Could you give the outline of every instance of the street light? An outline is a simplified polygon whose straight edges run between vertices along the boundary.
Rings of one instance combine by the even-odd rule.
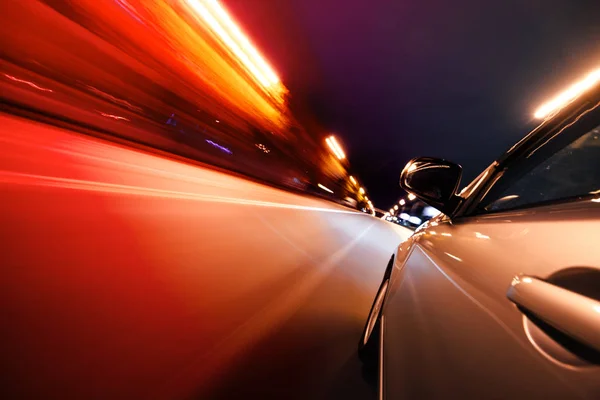
[[[406,203],[404,199],[401,199],[399,203],[401,206],[404,206]]]
[[[600,69],[596,69],[590,73],[582,80],[574,84],[554,98],[540,106],[536,111],[534,115],[535,118],[540,119],[544,118],[553,112],[564,106],[586,91],[590,89],[600,81]]]
[[[362,194],[366,193],[365,192],[365,191],[361,186],[359,189],[359,193]]]
[[[267,88],[276,85],[280,84],[280,79],[254,46],[250,42],[248,38],[234,21],[226,10],[215,0],[202,1],[198,0],[187,0],[188,5],[202,18],[209,27],[211,31],[215,33],[231,51],[235,56],[245,67],[259,82],[263,86]]]
[[[394,210],[395,211],[392,207],[389,211],[390,214],[394,214]]]
[[[327,138],[326,137],[326,142],[334,154],[335,154],[338,159],[342,160],[346,158],[346,157],[343,151],[338,143],[336,139],[333,135],[332,135]]]
[[[357,185],[357,182],[353,176],[350,176],[349,178],[351,182],[355,185]]]
[[[333,190],[330,189],[319,183],[318,184],[317,186],[323,190],[333,194],[334,193]]]
[[[417,197],[416,196],[412,194],[409,194],[408,197],[408,199],[412,201],[413,200]]]

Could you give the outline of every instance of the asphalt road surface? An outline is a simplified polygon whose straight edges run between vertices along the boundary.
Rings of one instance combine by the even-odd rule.
[[[356,344],[384,269],[395,246],[410,234],[408,230],[319,199],[293,194],[218,172],[0,113],[0,227],[2,276],[0,291],[2,322],[0,337],[2,371],[1,398],[88,399],[374,399],[375,390],[364,378],[356,354]]]

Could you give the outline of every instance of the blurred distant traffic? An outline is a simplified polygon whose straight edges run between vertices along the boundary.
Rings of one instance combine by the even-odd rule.
[[[10,0],[4,3],[0,28],[2,54],[0,62],[0,91],[4,105],[11,113],[138,146],[144,146],[213,165],[289,189],[306,191],[352,207],[374,213],[374,207],[360,183],[349,175],[347,158],[334,136],[320,132],[308,132],[287,108],[288,91],[278,76],[218,1],[208,0],[27,1]]]

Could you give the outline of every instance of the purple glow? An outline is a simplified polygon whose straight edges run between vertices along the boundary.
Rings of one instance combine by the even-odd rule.
[[[211,140],[206,140],[206,142],[219,149],[229,154],[233,154],[233,152],[231,150],[216,143]]]

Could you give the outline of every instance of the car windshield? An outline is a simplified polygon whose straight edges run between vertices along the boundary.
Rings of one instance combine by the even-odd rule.
[[[496,183],[483,199],[478,208],[483,211],[496,211],[512,209],[568,199],[590,196],[598,193],[600,189],[600,111],[597,107],[579,122],[563,129],[559,134],[542,146],[532,151],[528,155],[508,166]]]

